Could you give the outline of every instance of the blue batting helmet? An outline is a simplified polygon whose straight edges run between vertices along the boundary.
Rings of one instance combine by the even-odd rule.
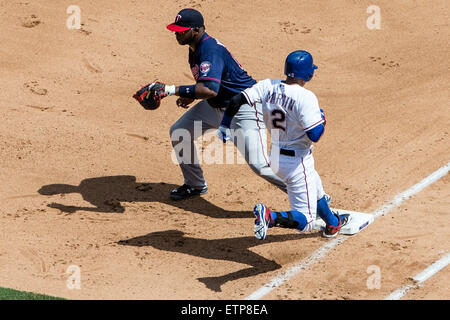
[[[310,53],[302,50],[298,50],[290,53],[287,57],[285,63],[285,75],[294,78],[299,78],[305,81],[309,81],[313,76],[314,70],[318,68],[317,66],[313,64],[313,59]]]

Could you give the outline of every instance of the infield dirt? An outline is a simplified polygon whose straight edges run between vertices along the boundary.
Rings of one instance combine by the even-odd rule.
[[[450,3],[445,0],[417,1],[376,1],[381,11],[381,30],[370,30],[366,24],[371,1],[324,0],[311,2],[262,0],[258,2],[198,0],[165,2],[147,1],[38,1],[0,1],[0,180],[0,286],[73,299],[242,299],[327,242],[316,232],[303,235],[284,229],[271,229],[264,243],[254,238],[252,206],[259,201],[276,210],[289,210],[288,196],[254,174],[246,164],[202,165],[210,190],[205,196],[181,202],[170,201],[169,190],[183,183],[181,172],[171,158],[170,127],[185,111],[175,105],[176,97],[165,98],[157,111],[144,111],[131,96],[140,86],[157,79],[169,84],[192,84],[186,48],[178,45],[173,34],[165,28],[182,8],[194,7],[204,14],[207,33],[222,41],[255,80],[283,77],[284,59],[289,52],[302,48],[311,52],[319,69],[307,87],[315,92],[327,115],[326,133],[314,150],[317,169],[327,192],[333,196],[333,207],[370,213],[448,162],[450,151],[449,73]],[[446,176],[331,252],[325,259],[266,296],[270,299],[382,299],[449,251],[450,179]],[[408,297],[415,299],[450,299],[448,267]],[[68,30],[66,8],[75,3],[81,10],[81,30]],[[70,265],[81,268],[81,290],[69,290],[66,285]],[[381,288],[369,289],[367,267],[378,266],[381,271]],[[210,135],[204,141],[217,144]]]

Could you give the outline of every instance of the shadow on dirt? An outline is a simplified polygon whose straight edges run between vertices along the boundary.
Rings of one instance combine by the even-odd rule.
[[[120,202],[158,202],[168,204],[184,210],[205,215],[214,218],[246,218],[253,217],[252,211],[227,211],[213,204],[201,197],[195,197],[191,199],[176,201],[171,200],[169,196],[170,191],[179,186],[172,184],[167,184],[163,182],[157,183],[142,183],[136,182],[136,177],[124,175],[122,176],[108,176],[84,179],[78,186],[65,184],[52,184],[41,187],[38,191],[40,195],[50,195],[74,193],[79,193],[83,199],[93,205],[93,207],[87,207],[69,206],[57,203],[48,204],[49,207],[58,209],[67,213],[73,213],[80,210],[93,212],[116,213],[123,213],[125,209]]]
[[[168,230],[166,231],[154,232],[146,235],[119,241],[118,245],[134,246],[141,247],[146,246],[150,246],[160,250],[175,252],[216,260],[225,260],[250,265],[251,267],[227,274],[222,276],[198,278],[199,281],[205,284],[208,289],[218,292],[221,292],[221,286],[227,282],[243,278],[253,276],[282,268],[279,264],[274,261],[264,258],[248,249],[258,245],[306,238],[317,237],[317,233],[309,233],[303,234],[297,233],[286,235],[269,235],[263,242],[253,237],[245,237],[211,240],[186,237],[182,231],[176,230]]]

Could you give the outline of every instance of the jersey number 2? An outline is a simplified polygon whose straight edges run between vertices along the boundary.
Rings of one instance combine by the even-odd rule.
[[[284,112],[278,109],[276,109],[272,111],[272,118],[273,116],[272,123],[274,128],[280,129],[284,131],[286,130],[285,125],[285,117],[286,117]]]

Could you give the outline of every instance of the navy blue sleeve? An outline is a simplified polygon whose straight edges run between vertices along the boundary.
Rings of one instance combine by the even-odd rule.
[[[223,58],[216,54],[202,54],[200,60],[201,60],[199,68],[199,76],[196,82],[204,82],[207,87],[216,92],[218,92],[221,83],[222,75],[224,68],[224,62]]]
[[[322,124],[320,124],[311,129],[307,131],[306,132],[306,133],[311,141],[316,142],[319,140],[322,135],[324,131],[324,125]]]

